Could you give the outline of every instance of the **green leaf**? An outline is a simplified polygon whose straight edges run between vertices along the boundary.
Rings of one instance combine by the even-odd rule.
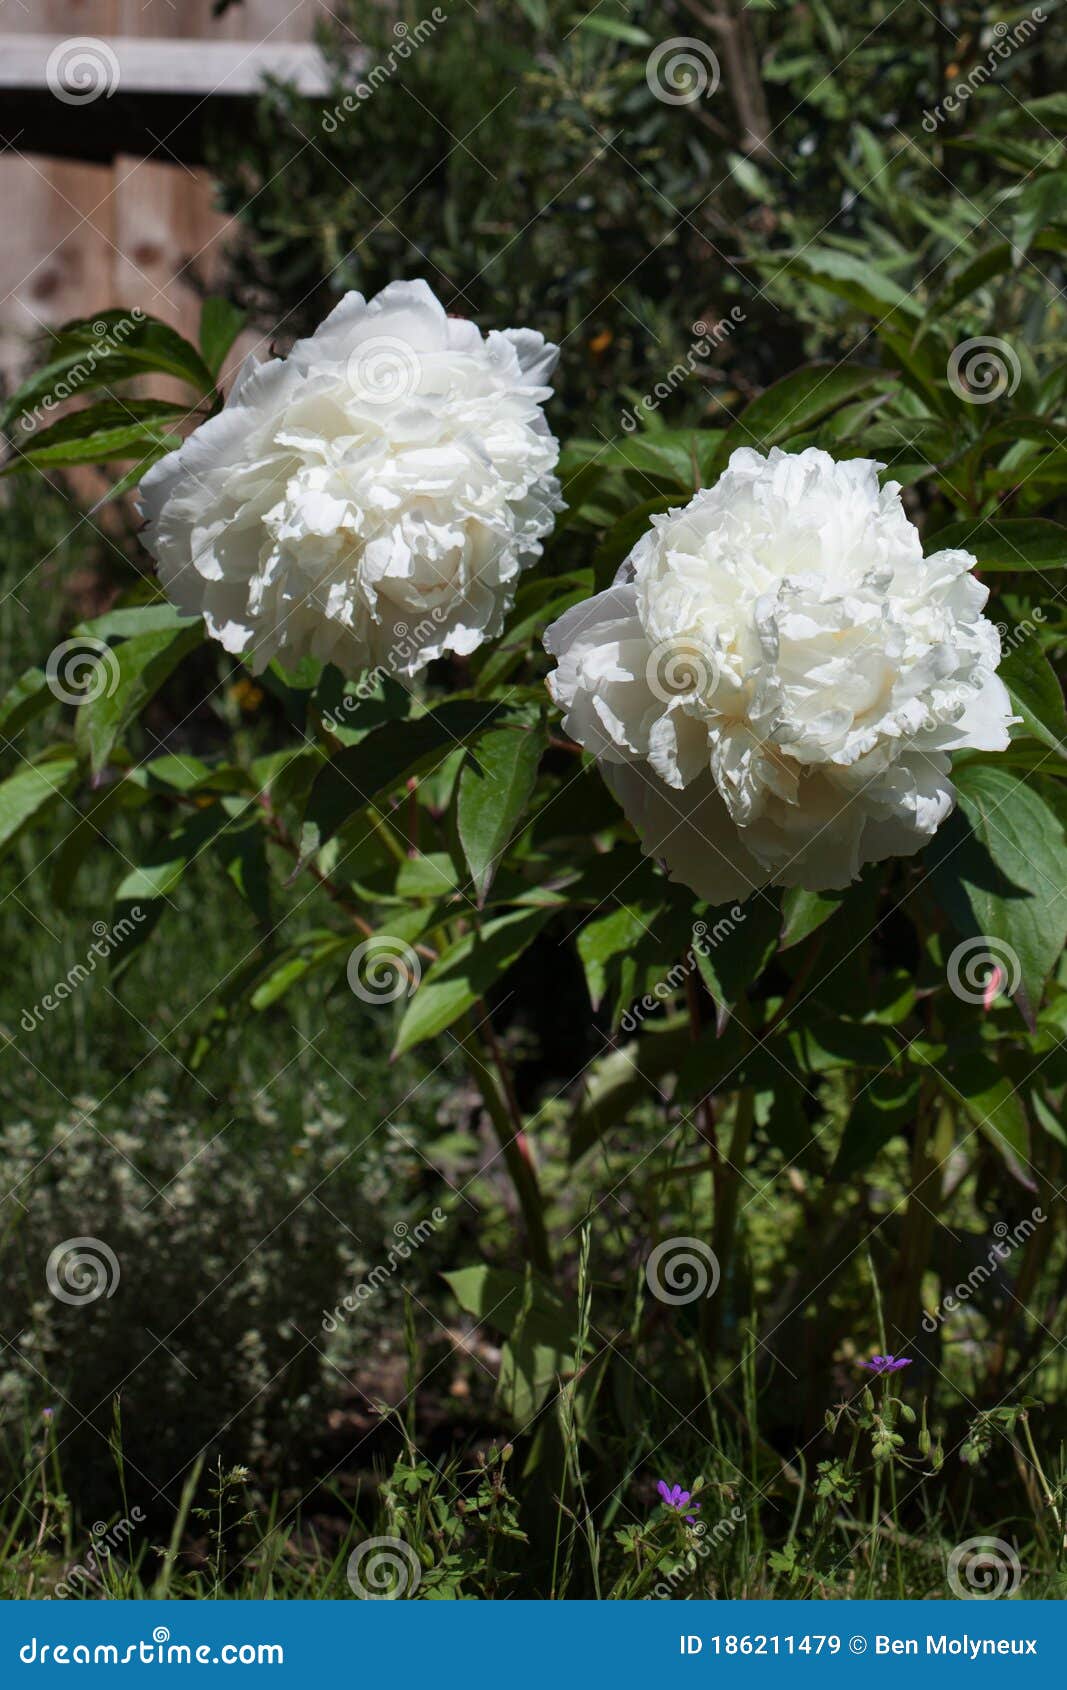
[[[835,892],[815,893],[792,887],[782,893],[782,922],[779,948],[784,951],[800,942],[823,925],[839,911],[851,888]]]
[[[587,599],[595,589],[592,570],[583,570],[556,577],[527,582],[516,598],[516,616],[496,643],[483,647],[476,664],[478,696],[485,696],[504,681],[510,673],[526,660],[530,647],[546,626],[574,605]]]
[[[107,677],[106,684],[97,696],[90,696],[79,712],[78,732],[87,738],[92,769],[96,774],[104,767],[118,738],[163,684],[185,655],[203,641],[203,625],[198,619],[184,624],[177,632],[170,628],[135,635],[110,651],[100,662],[100,672]]]
[[[189,383],[201,395],[214,391],[214,379],[197,350],[167,325],[157,319],[129,311],[115,310],[100,313],[95,318],[72,321],[56,331],[49,342],[49,360],[14,392],[0,411],[0,428],[7,430],[18,417],[34,410],[48,416],[53,408],[73,397],[81,397],[101,388],[113,389],[118,383],[152,372],[174,376]]]
[[[1067,719],[1062,688],[1051,665],[1032,638],[1021,640],[1001,663],[999,673],[1009,692],[1015,713],[1022,715],[1024,727],[1031,735],[1058,753],[1061,758],[1067,759]]]
[[[625,514],[608,529],[597,549],[594,558],[594,577],[597,591],[611,585],[620,566],[650,527],[652,516],[665,513],[678,505],[678,499],[665,494],[648,500]]]
[[[785,266],[786,270],[795,270],[811,282],[843,299],[865,313],[881,320],[894,313],[913,320],[921,315],[921,309],[914,297],[890,276],[854,254],[827,248],[810,248]]]
[[[0,784],[0,855],[6,854],[26,824],[74,784],[77,776],[77,760],[67,749],[59,749],[34,763],[20,768]]]
[[[848,365],[812,364],[798,369],[775,383],[749,405],[728,432],[722,450],[722,458],[737,447],[748,445],[765,451],[810,428],[843,404],[876,387],[890,390],[896,379],[883,371]]]
[[[249,1000],[253,1010],[261,1012],[280,1000],[294,985],[333,962],[344,952],[352,950],[352,936],[337,934],[327,930],[315,930],[301,936],[278,957],[274,958],[259,978]]]
[[[927,853],[933,865],[934,889],[964,939],[948,960],[949,977],[972,990],[977,962],[987,951],[991,962],[1001,961],[1009,980],[1016,976],[1015,1000],[1028,1025],[1033,1026],[1046,981],[1067,940],[1067,900],[1061,892],[1067,879],[1067,840],[1062,819],[1036,787],[1008,769],[982,764],[966,765],[953,773],[960,800],[960,810],[939,830]]]
[[[120,810],[140,808],[149,801],[146,783],[127,775],[102,791],[91,794],[88,810],[79,812],[58,850],[52,854],[50,879],[52,896],[61,909],[66,909],[70,906],[79,872],[90,851],[100,844],[109,845],[104,829],[108,820]]]
[[[1049,224],[1057,220],[1062,211],[1067,191],[1067,172],[1054,170],[1043,172],[1027,184],[1011,203],[1012,256],[1016,265],[1021,262],[1038,234]]]
[[[9,740],[15,737],[26,724],[54,702],[54,696],[50,690],[45,672],[37,667],[25,672],[8,691],[0,703],[0,735]]]
[[[683,1014],[668,1019],[651,1022],[642,1037],[608,1053],[589,1066],[584,1076],[582,1105],[572,1119],[568,1155],[569,1163],[574,1164],[614,1126],[627,1119],[642,1101],[660,1096],[655,1082],[664,1074],[676,1071],[692,1045],[687,1015]]]
[[[946,549],[965,549],[976,557],[979,569],[986,571],[1058,570],[1067,567],[1067,527],[1051,520],[1038,518],[1009,518],[994,522],[965,520],[952,523],[924,541],[924,549],[927,554]]]
[[[142,861],[124,876],[115,893],[116,919],[134,914],[136,931],[112,957],[112,972],[116,977],[125,970],[154,930],[186,872],[212,844],[223,830],[241,821],[247,813],[247,804],[235,816],[219,802],[193,812],[185,822],[169,834],[152,842]]]
[[[724,1011],[734,1006],[760,975],[778,946],[780,918],[778,899],[773,895],[756,893],[741,903],[709,909],[694,926],[694,949],[700,973],[717,1006],[721,1023]]]
[[[865,1068],[881,1069],[896,1056],[899,1046],[886,1027],[880,1025],[816,1015],[791,1029],[787,1040],[802,1071],[817,1075],[840,1070],[849,1072]]]
[[[948,1045],[929,1046],[923,1039],[913,1040],[908,1049],[909,1059],[930,1069],[943,1093],[961,1103],[969,1119],[989,1139],[1017,1178],[1030,1189],[1035,1189],[1027,1168],[1030,1158],[1028,1121],[1015,1080],[992,1058],[977,1036],[956,1034]]]
[[[271,922],[270,875],[266,852],[266,835],[260,817],[258,813],[243,825],[225,829],[214,843],[215,852],[221,859],[228,877],[264,928],[268,928]],[[235,812],[246,812],[247,804],[238,799],[224,799],[224,806]]]
[[[587,14],[579,20],[579,27],[635,47],[643,48],[652,45],[654,38],[642,29],[613,18]]]
[[[653,926],[662,907],[662,902],[654,904],[635,900],[628,904],[619,904],[595,916],[584,924],[578,935],[577,948],[583,967],[592,1007],[597,1010],[603,1001],[614,973],[610,966],[616,958],[628,956]]]
[[[497,868],[499,858],[508,845],[532,795],[546,736],[540,723],[536,728],[506,727],[491,730],[476,741],[459,777],[457,819],[458,833],[474,886],[479,907],[483,906]]]
[[[191,815],[180,827],[150,845],[142,862],[129,870],[118,886],[115,896],[118,903],[141,901],[146,902],[167,899],[180,882],[189,864],[228,822],[228,817],[220,804],[214,804]]]
[[[463,1311],[508,1338],[507,1354],[502,1361],[499,1388],[502,1405],[515,1422],[526,1427],[559,1379],[571,1376],[577,1364],[578,1334],[576,1312],[528,1268],[525,1276],[481,1264],[442,1275]]]
[[[223,297],[213,296],[204,300],[201,312],[199,333],[200,347],[205,365],[213,377],[217,379],[227,356],[245,324],[247,317],[245,312]]]
[[[959,1048],[948,1066],[949,1076],[963,1100],[968,1116],[1018,1173],[1022,1173],[1030,1162],[1029,1126],[1022,1101],[1012,1080],[987,1056],[975,1050],[966,1054]]]
[[[37,432],[18,444],[17,455],[5,465],[4,474],[84,463],[102,463],[112,459],[134,457],[151,447],[169,448],[180,444],[181,437],[171,430],[188,416],[188,408],[177,404],[132,399],[128,401],[109,400],[74,411],[43,431]]]
[[[485,923],[480,932],[472,931],[453,944],[432,964],[408,1005],[398,1033],[394,1058],[449,1027],[505,975],[506,971],[536,937],[553,912],[552,908],[514,911]]]
[[[830,1176],[833,1180],[845,1180],[869,1167],[883,1147],[894,1137],[906,1134],[915,1121],[920,1085],[919,1077],[913,1074],[902,1076],[883,1072],[861,1089],[852,1104]]]
[[[142,634],[167,630],[177,632],[190,626],[190,618],[179,611],[170,601],[162,600],[145,605],[118,607],[90,620],[77,624],[72,631],[72,636],[87,636],[101,641],[124,640]]]
[[[953,275],[933,297],[916,332],[916,340],[929,331],[938,320],[944,318],[972,293],[991,280],[1011,270],[1015,263],[1014,246],[1005,240],[988,249]],[[1059,253],[1064,250],[1067,240],[1062,230],[1046,229],[1035,236],[1032,243],[1035,248]],[[1032,113],[1040,102],[1027,102],[1027,109]]]
[[[495,720],[499,708],[471,700],[453,700],[416,719],[387,722],[330,759],[316,777],[309,796],[305,817],[304,855],[324,845],[351,816],[367,806],[381,803],[389,794],[408,779],[427,770]]]

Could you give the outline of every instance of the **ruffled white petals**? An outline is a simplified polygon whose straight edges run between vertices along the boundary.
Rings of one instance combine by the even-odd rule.
[[[141,486],[145,544],[156,559],[163,587],[185,613],[204,615],[209,632],[259,671],[276,655],[291,664],[307,655],[336,663],[348,675],[377,665],[410,676],[447,651],[467,655],[501,630],[520,572],[535,561],[562,505],[554,474],[559,449],[542,412],[558,350],[530,329],[481,334],[474,323],[449,317],[425,281],[393,283],[369,302],[356,292],[345,296],[312,336],[297,342],[285,360],[245,360],[222,411],[148,472]]]
[[[734,453],[721,480],[681,509],[654,518],[608,591],[571,610],[546,632],[545,645],[558,662],[548,688],[565,712],[565,730],[597,756],[647,850],[702,896],[721,903],[767,883],[821,890],[847,886],[867,862],[918,851],[950,813],[954,802],[947,753],[968,748],[1004,750],[1012,717],[1008,693],[995,672],[1001,654],[997,629],[981,615],[988,592],[972,573],[974,558],[959,550],[923,557],[919,535],[905,514],[896,484],[879,485],[877,464],[863,459],[837,463],[821,450],[761,453],[747,448]]]

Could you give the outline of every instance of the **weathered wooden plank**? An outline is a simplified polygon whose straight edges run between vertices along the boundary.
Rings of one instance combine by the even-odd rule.
[[[123,37],[99,38],[0,33],[0,91],[39,90],[79,107],[121,94],[250,96],[258,93],[265,75],[283,77],[308,94],[325,93],[327,78],[321,54],[312,43],[269,39],[236,41]]]

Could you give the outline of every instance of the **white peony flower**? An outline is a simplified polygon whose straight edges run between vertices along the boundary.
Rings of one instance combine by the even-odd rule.
[[[839,462],[811,447],[797,454],[738,449],[715,487],[699,492],[687,507],[655,518],[608,590],[567,612],[545,634],[545,647],[559,662],[547,683],[570,735],[594,754],[648,852],[664,860],[670,874],[715,904],[769,884],[822,890],[847,886],[867,862],[919,851],[954,808],[948,753],[968,748],[1003,750],[1012,716],[1007,690],[996,674],[1000,635],[981,612],[988,596],[966,551],[943,551],[924,559],[919,534],[904,512],[895,482],[880,489],[874,461]]]
[[[501,629],[520,571],[537,559],[562,503],[553,471],[559,450],[542,412],[558,350],[531,329],[482,334],[473,322],[448,317],[425,281],[392,283],[368,303],[355,291],[346,295],[311,337],[296,343],[285,360],[245,361],[223,409],[148,472],[141,485],[145,545],[157,561],[163,587],[181,610],[205,617],[209,633],[260,671],[275,654],[289,664],[307,654],[334,663],[346,674],[380,664],[391,672],[411,675],[445,652],[468,654]]]

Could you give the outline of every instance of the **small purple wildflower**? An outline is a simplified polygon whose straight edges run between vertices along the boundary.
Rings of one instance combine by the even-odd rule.
[[[880,1375],[897,1371],[911,1364],[910,1358],[898,1358],[891,1355],[875,1355],[868,1361],[861,1362],[860,1365],[864,1368]]]
[[[661,1480],[657,1482],[657,1489],[664,1505],[680,1513],[690,1502],[692,1492],[683,1489],[677,1484],[669,1487],[665,1481]],[[685,1514],[686,1523],[695,1524],[693,1513]],[[701,1504],[693,1503],[692,1508],[695,1513],[700,1511]]]

